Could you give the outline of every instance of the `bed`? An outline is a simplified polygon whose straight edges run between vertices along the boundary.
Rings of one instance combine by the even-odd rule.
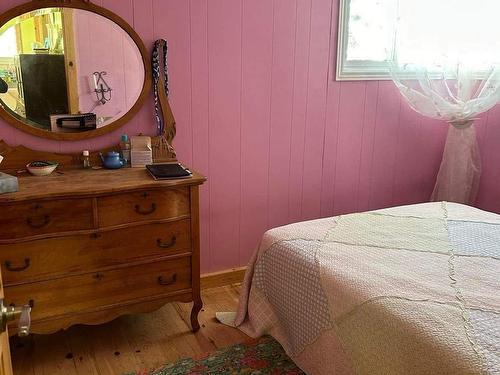
[[[273,229],[266,233],[247,270],[235,323],[243,331],[253,337],[269,334],[276,338],[299,367],[309,374],[500,374],[500,216],[463,205],[444,202],[437,202],[398,207],[304,222]]]

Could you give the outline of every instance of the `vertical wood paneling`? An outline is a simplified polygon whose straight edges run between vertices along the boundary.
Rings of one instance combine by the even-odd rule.
[[[190,32],[191,38],[191,103],[193,136],[193,163],[200,172],[210,177],[209,168],[209,120],[209,76],[208,53],[208,12],[206,0],[190,0],[191,28]],[[207,272],[212,270],[210,239],[210,193],[211,177],[200,189],[200,220],[203,224],[200,228],[201,262]]]
[[[151,53],[154,38],[153,7],[153,0],[145,0],[140,2],[134,1],[133,4],[133,19],[135,31],[139,34],[148,50]],[[151,122],[154,117],[154,109],[151,101],[147,101],[139,113],[135,116],[137,129],[144,134],[154,134],[155,130],[155,124]]]
[[[371,174],[370,208],[388,207],[392,204],[393,190],[394,168],[395,163],[397,138],[400,114],[400,94],[392,82],[386,81],[379,83],[379,88],[378,107],[376,119],[376,125],[374,137],[374,148]]]
[[[213,0],[208,3],[209,69],[209,118],[210,130],[209,137],[210,147],[208,156],[210,165],[209,176],[211,180],[210,197],[210,234],[211,260],[216,268],[221,269],[233,267],[239,264],[240,219],[241,163],[240,131],[241,127],[241,59],[242,5],[240,0]]]
[[[153,18],[154,14],[153,7],[153,0],[144,0],[140,2],[133,1],[133,25],[134,29],[139,35],[148,49],[152,49],[152,45],[154,41],[154,25]]]
[[[500,175],[499,171],[500,161],[500,154],[498,151],[498,146],[500,143],[500,108],[498,105],[488,113],[487,120],[485,124],[484,135],[480,148],[482,156],[482,175],[478,198],[478,206],[496,212],[500,212]]]
[[[324,142],[328,76],[330,52],[331,0],[316,0],[312,2],[311,15],[308,80],[306,124],[302,188],[302,219],[310,219],[319,217],[321,212],[321,192],[323,152]]]
[[[340,97],[342,86],[341,82],[329,82],[327,100],[324,147],[323,158],[323,171],[321,193],[321,216],[324,217],[332,216],[334,211],[335,176],[336,172],[338,142],[339,120]]]
[[[333,82],[339,0],[92,0],[95,4],[107,7],[132,24],[150,49],[155,38],[166,38],[169,43],[169,70],[171,81],[171,102],[177,120],[178,132],[175,143],[180,159],[208,176],[209,181],[201,190],[201,226],[202,272],[215,271],[245,264],[266,228],[309,218],[424,201],[429,198],[441,159],[447,128],[442,122],[423,118],[409,108],[391,82]],[[59,142],[37,139],[0,122],[0,137],[12,144],[23,144],[31,148],[65,152],[104,148],[118,142],[120,134],[154,133],[152,96],[130,123],[110,134],[94,139],[78,142]],[[483,174],[478,203],[479,207],[500,212],[500,155],[497,150],[500,139],[500,110],[496,108],[477,122],[483,165]],[[5,0],[0,2],[0,12],[25,1]]]
[[[294,82],[294,65],[296,18],[296,0],[274,0],[274,13],[273,50],[271,94],[270,135],[268,197],[268,226],[272,228],[288,223],[288,202],[290,165],[291,149],[290,151]]]
[[[338,146],[339,110],[341,87],[341,83],[333,80],[335,76],[336,67],[335,60],[337,44],[338,26],[337,22],[339,11],[339,1],[333,1],[331,6],[330,45],[330,53],[329,58],[331,62],[329,65],[329,74],[327,88],[327,96],[325,122],[324,140],[323,161],[322,182],[320,196],[321,194],[321,217],[327,217],[333,215],[335,183],[336,163],[337,148]]]
[[[240,239],[240,265],[245,265],[259,242],[261,237],[267,228],[267,198],[269,169],[270,119],[273,46],[273,21],[274,1],[266,0],[243,0],[242,19],[242,85],[241,108],[241,194],[240,233],[245,233]]]
[[[339,214],[356,211],[357,207],[357,199],[356,192],[358,192],[361,151],[363,124],[363,112],[365,104],[366,86],[366,82],[354,82],[351,84],[343,85],[340,96],[338,146],[337,145],[335,184],[335,192],[334,196],[335,208],[335,213]]]
[[[401,125],[398,130],[398,141],[396,145],[396,158],[394,182],[394,197],[391,205],[400,205],[414,203],[418,202],[426,198],[421,196],[422,187],[420,177],[417,172],[419,168],[420,158],[420,152],[425,146],[422,142],[420,120],[420,116],[408,106],[401,103],[400,121]]]
[[[133,8],[133,0],[124,0],[120,1],[110,0],[101,0],[101,6],[112,11],[121,17],[125,20],[130,24],[133,24],[134,15]]]
[[[292,110],[292,124],[290,166],[289,189],[289,221],[294,222],[302,219],[302,190],[304,162],[305,135],[307,108],[307,102],[309,63],[310,26],[311,18],[311,0],[297,0],[297,8],[296,12],[297,16],[295,37],[294,76],[294,88]]]
[[[372,81],[366,83],[365,97],[363,115],[363,129],[361,142],[360,165],[358,173],[359,177],[358,190],[358,202],[357,211],[364,211],[370,209],[371,174],[374,148],[374,144],[377,113],[378,111],[379,83],[380,82]]]
[[[153,0],[154,26],[154,39],[164,38],[167,39],[169,46],[168,64],[169,70],[169,83],[170,87],[169,100],[175,115],[177,127],[177,134],[174,144],[178,157],[188,164],[192,164],[192,137],[191,114],[191,86],[189,83],[191,79],[190,22],[190,12],[189,1],[183,0]]]

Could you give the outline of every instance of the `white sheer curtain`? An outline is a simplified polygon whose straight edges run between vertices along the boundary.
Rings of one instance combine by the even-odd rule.
[[[474,121],[480,113],[487,111],[500,101],[500,22],[495,19],[500,2],[489,0],[479,0],[473,2],[464,0],[450,0],[434,1],[427,8],[423,2],[429,1],[398,0],[398,12],[399,16],[390,65],[391,76],[403,97],[414,110],[427,117],[442,120],[450,124],[442,160],[431,200],[444,200],[470,204],[475,202],[479,185],[481,162],[474,125]],[[416,28],[417,23],[426,31],[420,33]]]
[[[425,116],[446,121],[450,124],[443,156],[436,183],[431,200],[444,200],[469,204],[473,204],[477,195],[481,170],[481,162],[474,125],[474,120],[477,115],[490,109],[500,100],[500,69],[496,66],[491,66],[489,70],[480,72],[457,64],[454,70],[441,66],[426,68],[419,66],[393,64],[390,70],[395,83],[402,95],[413,109]]]

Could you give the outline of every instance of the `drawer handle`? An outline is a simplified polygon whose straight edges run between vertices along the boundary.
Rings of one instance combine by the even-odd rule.
[[[36,223],[31,219],[33,218],[27,218],[26,222],[30,227],[38,229],[43,227],[50,223],[50,219],[49,215],[44,215],[43,217],[43,221],[39,222],[41,223]]]
[[[157,239],[157,245],[158,247],[166,249],[175,246],[176,242],[176,237],[177,236],[173,235],[170,241],[167,243],[162,242],[162,240],[161,239]]]
[[[8,271],[17,272],[23,271],[27,269],[30,265],[30,258],[25,258],[24,261],[24,265],[22,266],[17,267],[13,267],[11,262],[9,261],[5,261],[5,266]]]
[[[146,210],[143,210],[140,205],[135,205],[135,211],[140,214],[143,215],[147,215],[151,214],[156,211],[156,205],[157,204],[153,203],[151,204],[151,208]]]
[[[158,279],[158,284],[164,286],[166,286],[174,284],[177,280],[177,275],[175,272],[169,279],[165,279],[163,276],[159,276]]]

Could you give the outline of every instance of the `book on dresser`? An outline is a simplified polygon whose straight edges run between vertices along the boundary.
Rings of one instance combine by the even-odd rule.
[[[6,304],[22,305],[28,303],[32,306],[32,333],[49,333],[78,324],[96,324],[106,322],[124,314],[152,311],[171,301],[192,302],[191,323],[193,332],[199,329],[197,317],[202,305],[200,289],[199,208],[198,188],[206,178],[193,171],[189,178],[176,180],[154,181],[144,168],[126,168],[118,170],[86,170],[75,168],[62,162],[62,173],[43,177],[19,176],[19,192],[0,194],[0,258]],[[9,149],[16,159],[23,160],[19,155],[25,149]],[[62,155],[51,154],[41,159],[58,160]],[[11,335],[17,333],[14,325],[9,331]],[[3,153],[8,161],[9,154]]]
[[[153,179],[157,180],[177,179],[191,177],[192,173],[189,170],[179,163],[164,163],[160,164],[146,165],[146,168],[150,174]]]

